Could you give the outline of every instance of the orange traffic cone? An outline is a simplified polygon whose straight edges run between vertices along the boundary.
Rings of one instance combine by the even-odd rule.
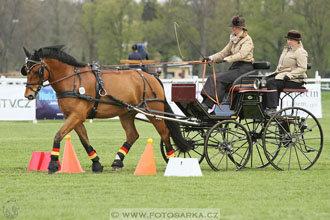
[[[44,157],[44,152],[36,151],[32,153],[32,155],[27,169],[30,170],[39,170]]]
[[[157,173],[155,160],[154,155],[152,140],[153,139],[148,139],[148,142],[143,154],[142,155],[134,173],[134,175],[153,175]]]
[[[81,167],[80,163],[75,152],[70,139],[71,139],[71,136],[67,134],[66,139],[65,146],[62,163],[61,170],[60,172],[67,173],[80,173],[85,171],[81,168]]]
[[[42,171],[48,171],[48,166],[51,159],[51,152],[45,152],[44,157],[39,170]],[[58,159],[57,163],[58,162],[60,166],[59,169],[60,171],[61,169],[61,165]]]

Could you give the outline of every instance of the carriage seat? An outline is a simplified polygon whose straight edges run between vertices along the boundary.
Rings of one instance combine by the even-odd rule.
[[[266,61],[257,61],[253,63],[253,68],[255,69],[246,73],[245,73],[236,79],[232,84],[233,86],[238,84],[243,85],[250,85],[254,83],[255,78],[259,77],[263,77],[263,75],[259,75],[258,72],[258,70],[266,70],[270,68],[270,62]],[[252,86],[246,86],[249,87],[254,87]]]
[[[303,86],[300,88],[284,88],[281,90],[280,91],[280,92],[284,92],[287,96],[287,93],[304,93],[309,91],[304,87]],[[311,69],[311,63],[307,63],[307,69]]]
[[[311,63],[307,63],[307,69],[311,69],[311,65],[312,67]]]
[[[257,61],[253,63],[254,70],[255,69],[259,69],[257,70],[264,69],[270,69],[271,63],[268,61]]]
[[[296,93],[304,93],[309,91],[304,87],[300,87],[302,88],[284,88],[281,90],[280,91],[280,92],[289,93],[295,92]]]
[[[161,72],[157,71],[154,65],[155,64],[155,60],[120,60],[120,63],[125,65],[124,67],[118,68],[119,70],[124,69],[128,67],[130,69],[140,69],[144,71],[145,72],[158,77],[159,76]]]

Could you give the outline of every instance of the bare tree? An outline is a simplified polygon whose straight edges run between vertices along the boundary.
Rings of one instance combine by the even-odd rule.
[[[330,20],[330,6],[328,0],[296,0],[293,9],[295,13],[299,14],[304,17],[305,23],[301,27],[306,37],[303,36],[305,44],[308,49],[309,54],[314,67],[320,71],[322,77],[324,77],[326,73],[326,69],[329,63],[329,50],[330,42],[329,44],[330,32],[330,28],[327,22]]]
[[[21,0],[1,0],[0,5],[0,52],[1,50],[0,57],[0,72],[8,72],[8,60],[9,54],[12,49],[12,47],[13,41],[12,41],[15,28],[16,28],[18,22],[20,22],[19,17],[18,19],[19,12],[21,8],[22,2]]]

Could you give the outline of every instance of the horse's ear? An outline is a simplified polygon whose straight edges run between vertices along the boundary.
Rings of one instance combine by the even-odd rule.
[[[24,46],[23,49],[25,53],[26,57],[28,57],[28,59],[31,55],[31,54]]]

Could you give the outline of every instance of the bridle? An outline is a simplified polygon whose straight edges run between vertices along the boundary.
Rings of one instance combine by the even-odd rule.
[[[43,83],[47,80],[45,79],[44,78],[44,72],[45,68],[48,72],[50,76],[51,74],[51,72],[46,64],[42,58],[40,58],[40,61],[36,61],[31,59],[26,58],[25,66],[22,66],[25,68],[26,72],[25,74],[21,73],[25,76],[26,76],[31,73],[32,69],[37,66],[40,65],[42,65],[41,66],[36,74],[38,74],[39,78],[39,81],[35,83],[26,83],[26,87],[35,93],[34,97],[36,96],[43,86],[44,87],[50,86],[52,85],[62,81],[69,78],[79,76],[79,78],[81,74],[90,72],[92,71],[91,69],[83,71],[78,71],[78,68],[75,67],[74,69],[74,73],[64,77],[45,84]],[[32,89],[34,88],[30,87],[34,85],[38,85],[37,89]],[[28,67],[28,63],[30,62],[34,64],[30,67]]]
[[[26,87],[33,91],[36,95],[39,92],[44,85],[43,82],[45,81],[44,78],[44,69],[46,69],[50,74],[50,72],[46,64],[44,63],[43,59],[40,58],[40,61],[30,60],[32,59],[26,59],[26,62],[25,66],[27,75],[31,73],[31,70],[35,67],[39,65],[41,65],[41,68],[39,68],[38,73],[37,73],[39,77],[39,81],[35,83],[26,83]],[[31,87],[33,85],[38,85],[38,87],[36,90]],[[28,67],[28,63],[30,62],[34,64],[30,67]]]

